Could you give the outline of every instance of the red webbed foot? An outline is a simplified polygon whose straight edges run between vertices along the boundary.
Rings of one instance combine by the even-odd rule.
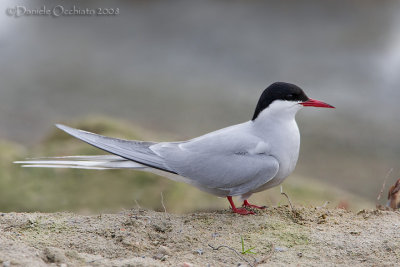
[[[259,206],[251,204],[246,200],[245,199],[242,206],[245,207],[249,207],[259,209],[266,209],[266,206]]]
[[[236,208],[232,199],[232,196],[228,196],[227,198],[232,208],[232,211],[235,213],[242,215],[248,215],[255,214],[254,212],[250,211],[245,208]]]

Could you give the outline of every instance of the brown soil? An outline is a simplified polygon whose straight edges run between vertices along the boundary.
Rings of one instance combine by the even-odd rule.
[[[400,213],[391,211],[362,211],[355,213],[338,209],[312,208],[297,207],[293,212],[288,206],[268,208],[252,216],[242,216],[233,214],[228,210],[206,213],[179,215],[143,210],[130,210],[115,214],[106,214],[86,216],[69,213],[0,213],[0,263],[4,266],[143,266],[281,266],[288,265],[311,266],[337,266],[370,266],[397,265],[400,261]],[[242,237],[244,249],[248,253],[242,254]]]

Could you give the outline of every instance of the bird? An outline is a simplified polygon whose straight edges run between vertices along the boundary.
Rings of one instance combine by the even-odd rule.
[[[291,83],[283,82],[275,82],[268,86],[260,96],[252,117],[249,121],[220,129],[186,141],[172,142],[154,142],[120,139],[104,136],[58,124],[56,126],[70,135],[111,154],[94,156],[69,156],[45,158],[14,162],[26,167],[78,168],[83,169],[131,169],[149,172],[166,177],[172,180],[189,184],[201,190],[220,197],[226,197],[233,212],[242,215],[254,214],[252,208],[261,209],[266,208],[250,204],[248,200],[252,194],[266,190],[281,184],[294,170],[298,159],[300,147],[300,133],[295,118],[296,113],[304,107],[335,108],[329,104],[308,97],[300,87]],[[236,207],[232,198],[238,196],[243,202],[242,207]]]
[[[395,210],[400,208],[400,179],[398,179],[394,185],[389,189],[388,194],[388,198],[387,207],[389,207]]]

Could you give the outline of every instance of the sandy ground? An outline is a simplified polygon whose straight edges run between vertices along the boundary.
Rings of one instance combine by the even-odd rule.
[[[106,214],[86,216],[69,213],[0,213],[0,263],[4,266],[166,266],[280,266],[288,265],[305,266],[393,266],[400,263],[400,213],[391,211],[361,211],[357,213],[336,209],[298,207],[293,211],[287,206],[269,208],[252,216],[240,216],[225,210],[208,213],[199,213],[180,215],[144,210],[129,210],[116,214]]]

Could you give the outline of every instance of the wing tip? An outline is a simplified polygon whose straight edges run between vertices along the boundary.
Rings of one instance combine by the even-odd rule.
[[[64,131],[66,131],[70,129],[74,129],[72,128],[62,124],[55,124],[56,127]]]

